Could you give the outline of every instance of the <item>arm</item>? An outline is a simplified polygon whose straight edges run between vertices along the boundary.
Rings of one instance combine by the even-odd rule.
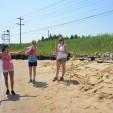
[[[10,52],[11,55],[14,56],[19,54],[25,51],[27,49],[25,48],[17,52]]]
[[[35,51],[36,57],[38,54],[38,50],[36,46]],[[26,56],[27,54],[28,56],[30,51],[27,50],[26,52]],[[26,49],[28,48],[24,49],[26,50]],[[31,48],[31,50],[32,50],[32,49]],[[33,54],[34,54],[34,53],[33,52]]]
[[[67,54],[68,53],[68,49],[66,44],[64,47],[65,48],[64,52]]]
[[[60,44],[58,44],[56,48],[55,46],[56,56],[57,58],[59,48],[60,46]]]
[[[0,52],[0,60],[1,58],[2,52]]]
[[[36,56],[38,55],[38,51],[37,47],[35,52]]]
[[[58,44],[58,46],[54,49],[56,49],[56,53],[61,51],[59,51],[60,44]]]

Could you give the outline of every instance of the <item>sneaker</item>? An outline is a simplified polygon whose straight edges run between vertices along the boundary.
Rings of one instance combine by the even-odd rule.
[[[13,90],[11,91],[12,95],[15,95],[15,92]]]
[[[6,92],[6,95],[9,95],[10,93],[10,91],[8,89]]]
[[[32,79],[30,79],[28,83],[31,83],[32,81]]]
[[[32,82],[35,83],[36,82],[34,78]]]
[[[62,76],[59,81],[64,81],[64,78]]]
[[[53,82],[58,80],[57,77],[54,77]]]

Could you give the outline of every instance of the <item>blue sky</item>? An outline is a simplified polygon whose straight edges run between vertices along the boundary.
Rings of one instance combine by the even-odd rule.
[[[18,43],[20,42],[19,35],[19,26],[15,23],[19,23],[19,21],[17,18],[21,17],[25,19],[23,21],[22,19],[22,24],[26,24],[22,27],[22,43],[24,43],[31,42],[32,38],[36,40],[41,39],[42,36],[47,37],[48,37],[48,29],[53,36],[53,34],[61,34],[64,36],[70,36],[71,34],[84,35],[94,35],[106,33],[113,33],[113,0],[28,0],[0,0],[0,34],[1,34],[8,29],[10,29],[11,37],[11,43]],[[71,22],[69,24],[64,25],[51,28],[46,27],[49,27],[62,24],[69,22]],[[91,16],[99,14],[103,14],[104,13],[106,14],[100,16],[96,16],[93,18],[86,18]],[[2,43],[3,42],[0,37],[0,43]],[[83,17],[87,19],[85,19],[80,21]],[[112,11],[109,13],[105,13],[105,12],[109,12],[107,11]],[[72,24],[71,21],[75,21]],[[44,28],[48,28],[46,29],[44,29]]]

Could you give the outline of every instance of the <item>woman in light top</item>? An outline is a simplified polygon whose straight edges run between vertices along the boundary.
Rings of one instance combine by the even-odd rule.
[[[57,67],[56,71],[56,75],[53,80],[54,81],[58,80],[58,76],[60,67],[61,64],[62,66],[62,76],[60,77],[60,81],[63,81],[64,80],[64,76],[66,67],[67,55],[67,46],[64,42],[64,38],[62,37],[59,38],[59,43],[56,49],[57,56],[56,57],[56,69]]]
[[[24,51],[25,49],[22,50],[17,52],[10,52],[10,49],[8,45],[4,45],[2,48],[2,53],[0,53],[1,58],[3,63],[2,65],[3,69],[3,73],[5,81],[6,89],[7,87],[6,94],[9,95],[10,94],[8,82],[8,73],[10,77],[11,87],[11,94],[14,95],[15,95],[14,88],[14,67],[11,56],[16,55]]]
[[[36,72],[37,62],[37,58],[38,50],[36,46],[36,41],[34,40],[32,40],[31,44],[32,45],[26,48],[27,50],[28,59],[29,73],[29,78],[30,76],[29,84],[31,82],[35,83]],[[33,75],[33,76],[32,77],[32,75]]]

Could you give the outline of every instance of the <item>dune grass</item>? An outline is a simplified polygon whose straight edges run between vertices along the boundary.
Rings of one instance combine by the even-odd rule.
[[[109,52],[113,52],[113,34],[101,34],[103,35],[92,36],[88,36],[76,39],[66,39],[65,42],[66,43],[68,47],[68,51],[71,53],[73,52],[77,54],[94,54],[95,52],[102,53]],[[58,43],[58,40],[54,39],[55,40],[38,41],[36,47],[37,45],[39,54],[44,54],[55,53],[55,45],[59,44]],[[12,44],[10,45],[11,51],[16,51],[20,50],[25,47],[30,46],[30,42],[29,44]]]

